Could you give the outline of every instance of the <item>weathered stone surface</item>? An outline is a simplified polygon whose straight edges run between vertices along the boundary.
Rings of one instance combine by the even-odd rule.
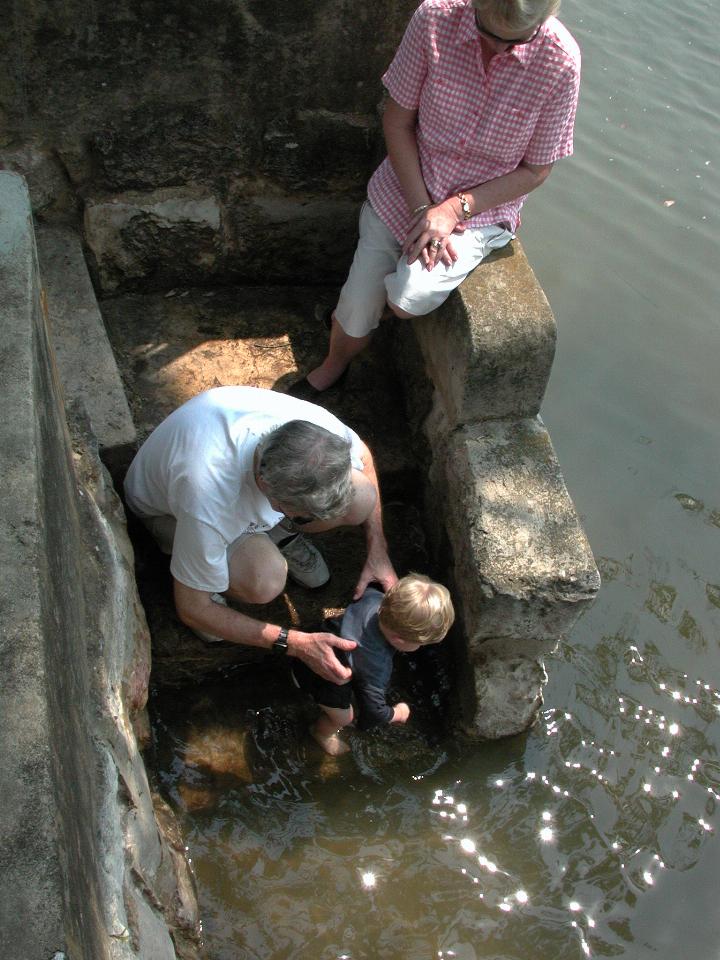
[[[541,688],[545,675],[541,656],[550,652],[597,593],[600,583],[595,561],[566,488],[549,437],[540,419],[482,422],[448,434],[444,417],[436,415],[427,422],[433,457],[427,500],[434,506],[427,513],[434,541],[449,562],[462,639],[459,659],[466,662],[462,697],[463,726],[474,735],[493,738],[518,732],[528,726],[542,701]]]
[[[542,660],[520,655],[510,657],[499,654],[481,659],[473,668],[472,709],[466,716],[463,726],[469,737],[493,740],[523,732],[532,724],[543,701],[542,689],[547,680]]]
[[[3,681],[0,687],[0,807],[3,812],[3,842],[0,846],[0,926],[3,931],[3,954],[10,960],[43,960],[65,946],[62,897],[63,881],[58,845],[48,708],[45,693],[47,669],[43,641],[41,561],[43,536],[34,439],[35,421],[32,369],[35,349],[33,323],[39,323],[40,306],[36,296],[30,201],[21,177],[0,171],[0,192],[3,214],[0,224],[0,327],[4,414],[0,428],[0,469],[3,479],[0,548],[0,608],[2,612],[0,647]]]
[[[177,891],[192,889],[191,877],[159,834],[136,733],[148,730],[145,709],[149,671],[149,635],[134,585],[132,556],[120,503],[100,462],[82,410],[75,408],[71,445],[41,297],[28,196],[22,179],[0,172],[0,203],[5,214],[0,229],[0,281],[3,287],[1,376],[6,388],[7,415],[3,420],[0,450],[6,492],[2,514],[4,553],[0,552],[3,623],[0,653],[3,671],[0,781],[5,839],[0,856],[0,898],[5,956],[10,960],[43,960],[57,952],[82,960],[129,960],[134,957],[198,955],[197,915],[188,896],[179,910]],[[140,903],[173,952],[155,952],[156,940],[133,923],[132,903]]]
[[[87,197],[90,208],[116,198],[122,207],[129,193],[202,188],[239,229],[221,237],[196,225],[180,227],[177,215],[148,210],[90,214],[88,246],[102,260],[93,274],[103,293],[134,288],[158,289],[222,278],[253,283],[270,281],[269,269],[278,282],[325,284],[341,280],[349,265],[356,232],[356,205],[363,197],[369,175],[383,154],[378,108],[382,98],[382,77],[417,1],[395,0],[359,7],[347,0],[288,5],[284,0],[213,0],[204,8],[185,0],[172,4],[126,0],[89,10],[84,4],[29,0],[8,13],[0,33],[0,122],[0,146],[14,151],[18,170],[34,181],[40,172],[32,150],[42,156],[48,184],[38,191],[38,209],[75,211]],[[273,210],[249,209],[242,196],[271,202]]]
[[[16,138],[44,137],[51,150],[62,142],[63,152],[77,160],[82,154],[90,164],[71,162],[73,180],[94,192],[152,189],[186,183],[215,181],[230,176],[256,177],[258,170],[279,171],[283,184],[294,178],[277,163],[269,131],[281,130],[301,145],[306,139],[305,110],[364,118],[362,123],[375,122],[381,76],[416,5],[415,0],[390,0],[380,5],[358,6],[348,0],[289,4],[281,0],[214,0],[202,7],[185,0],[172,4],[126,0],[93,9],[77,2],[59,5],[48,0],[30,0],[7,14],[0,37],[0,105],[9,133]],[[333,182],[339,174],[331,169],[335,157],[352,177],[371,163],[378,144],[355,139],[351,156],[329,136],[319,163]],[[311,169],[318,163],[319,151],[310,149],[300,179],[323,177]],[[328,130],[338,133],[331,120]]]
[[[62,164],[51,150],[38,143],[29,142],[19,146],[0,149],[0,168],[20,173],[25,177],[28,186],[33,214],[38,217],[46,219],[74,213],[79,204]]]
[[[547,432],[540,419],[486,422],[467,427],[453,434],[445,448],[442,468],[436,465],[433,476],[436,494],[446,490],[445,524],[454,549],[455,571],[471,657],[478,655],[489,638],[505,638],[511,646],[538,640],[553,641],[566,632],[599,588],[599,578],[593,557],[566,488]]]
[[[301,110],[284,124],[271,126],[263,135],[263,173],[294,192],[312,190],[346,193],[348,186],[354,185],[358,196],[363,195],[376,158],[373,149],[379,138],[379,125],[377,119],[364,114],[335,113],[324,109]]]
[[[343,282],[357,242],[357,221],[360,203],[337,197],[322,199],[290,199],[279,196],[247,196],[241,189],[235,194],[230,196],[228,217],[232,231],[232,239],[226,264],[227,276],[248,282],[307,283],[308,279],[318,274],[318,265],[322,264],[324,283]]]
[[[429,315],[411,321],[421,348],[427,370],[441,401],[450,429],[479,420],[533,416],[538,413],[554,357],[556,326],[548,302],[531,269],[519,241],[515,240],[482,263],[442,308]]]
[[[216,273],[222,261],[225,246],[219,205],[215,197],[203,188],[185,187],[174,189],[165,189],[146,194],[127,193],[111,199],[89,201],[85,210],[84,223],[85,239],[91,255],[91,263],[102,291],[111,292],[129,287],[170,286],[177,282],[199,283]]]
[[[38,230],[36,239],[43,287],[45,292],[52,340],[66,402],[80,401],[89,416],[91,429],[98,442],[101,452],[118,459],[135,443],[136,435],[122,382],[91,284],[78,233],[70,228],[47,226]]]

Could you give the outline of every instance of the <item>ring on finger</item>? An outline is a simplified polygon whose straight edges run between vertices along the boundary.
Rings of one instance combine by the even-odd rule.
[[[430,241],[430,245],[433,249],[437,250],[442,246],[442,242],[439,238],[434,238]]]

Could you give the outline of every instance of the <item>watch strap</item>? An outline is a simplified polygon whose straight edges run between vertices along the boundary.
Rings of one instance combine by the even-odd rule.
[[[288,628],[282,627],[277,637],[272,646],[272,653],[277,654],[286,655],[288,651]]]

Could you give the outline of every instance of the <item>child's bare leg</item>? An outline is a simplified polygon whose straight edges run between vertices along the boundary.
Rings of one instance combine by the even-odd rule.
[[[342,741],[338,735],[340,729],[350,724],[353,718],[352,706],[346,709],[334,708],[320,705],[323,712],[310,730],[312,736],[327,753],[333,756],[338,756],[348,752],[349,748],[347,744]]]

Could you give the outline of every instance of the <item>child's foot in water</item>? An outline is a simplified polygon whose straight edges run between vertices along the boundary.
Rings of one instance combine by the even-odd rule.
[[[317,729],[316,725],[312,725],[309,731],[311,735],[326,753],[332,756],[340,756],[346,754],[351,748],[335,733],[328,735],[324,734]]]

